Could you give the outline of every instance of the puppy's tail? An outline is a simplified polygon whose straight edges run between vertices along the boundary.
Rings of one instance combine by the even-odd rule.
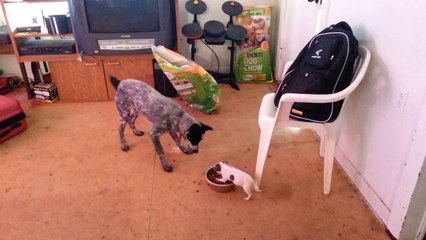
[[[119,81],[116,77],[112,76],[110,76],[110,81],[114,88],[117,90],[118,87],[120,83],[120,79]]]
[[[257,184],[255,183],[253,184],[253,188],[256,192],[260,192],[261,190]]]

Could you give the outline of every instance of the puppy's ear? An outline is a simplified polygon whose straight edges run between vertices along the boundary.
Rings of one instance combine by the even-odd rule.
[[[214,168],[215,171],[221,171],[221,167],[220,164],[216,164]]]
[[[205,130],[203,131],[213,130],[213,128],[200,122],[201,125],[203,130]]]

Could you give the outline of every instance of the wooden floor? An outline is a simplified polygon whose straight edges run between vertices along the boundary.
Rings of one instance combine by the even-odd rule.
[[[117,131],[118,119],[114,102],[74,103],[59,102],[44,104],[27,100],[24,89],[18,89],[6,95],[17,98],[21,103],[27,116],[28,130],[0,145],[0,240],[44,239],[160,239],[197,239],[247,239],[283,240],[308,239],[339,239],[350,240],[373,239],[377,240],[388,239],[385,229],[338,166],[334,166],[331,195],[322,195],[322,159],[319,155],[319,143],[310,130],[278,129],[273,138],[262,181],[261,192],[256,192],[250,201],[244,201],[244,192],[240,188],[227,193],[217,193],[210,189],[204,181],[204,171],[219,161],[225,160],[253,176],[255,166],[259,133],[257,122],[258,109],[263,95],[273,90],[274,86],[270,84],[240,84],[241,90],[237,91],[226,85],[222,85],[222,108],[216,113],[209,115],[187,108],[192,116],[215,129],[206,133],[198,154],[186,155],[180,152],[167,134],[161,139],[168,159],[175,167],[172,173],[164,173],[148,136],[135,137],[128,128],[125,133],[131,149],[125,153],[120,150]],[[150,124],[142,119],[138,119],[137,126],[142,130],[148,131]]]

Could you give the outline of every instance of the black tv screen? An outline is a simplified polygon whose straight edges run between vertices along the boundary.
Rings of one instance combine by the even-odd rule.
[[[83,55],[112,54],[128,54],[151,53],[151,46],[156,46],[161,45],[173,50],[176,45],[176,23],[175,0],[69,0],[70,12],[73,24],[73,28],[77,43],[78,52]]]
[[[147,32],[155,32],[160,30],[158,0],[129,0],[125,3],[121,0],[90,0],[85,2],[85,6],[87,15],[87,19],[89,27],[89,31],[93,33],[120,33],[124,32],[128,33]]]

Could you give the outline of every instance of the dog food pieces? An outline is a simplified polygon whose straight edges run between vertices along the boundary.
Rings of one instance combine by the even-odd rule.
[[[222,176],[220,174],[215,171],[209,171],[207,175],[207,178],[212,182],[216,184],[223,185],[232,184],[231,180],[230,182],[229,180],[224,183],[216,180],[218,178],[222,178]]]

